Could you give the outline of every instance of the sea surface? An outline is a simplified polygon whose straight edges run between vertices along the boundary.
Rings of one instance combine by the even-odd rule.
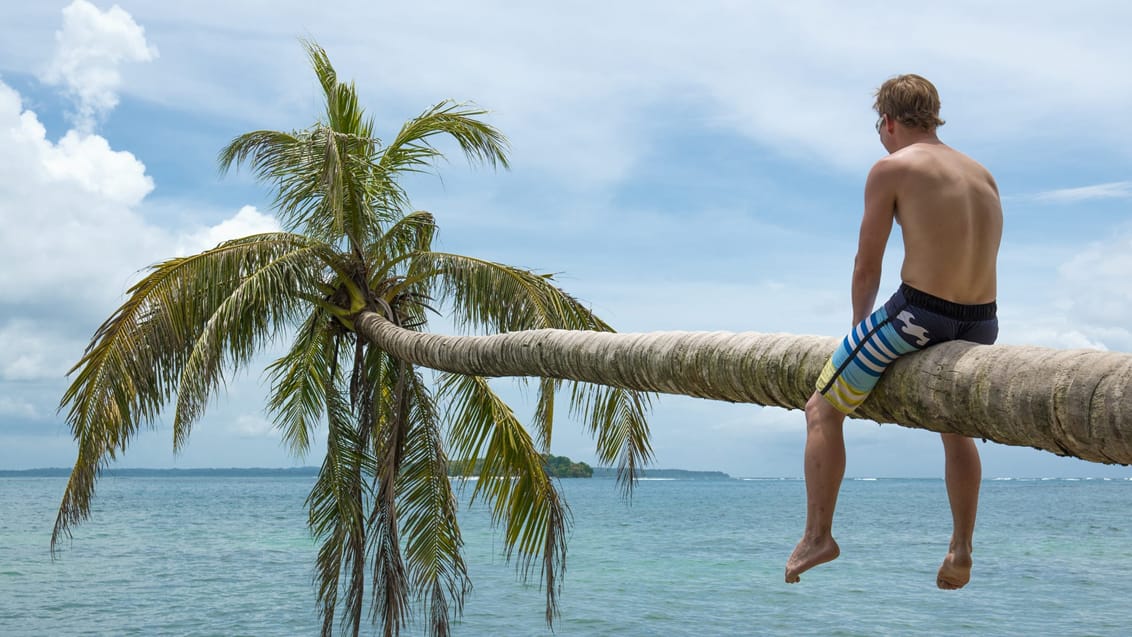
[[[783,584],[783,565],[803,529],[804,483],[799,480],[644,480],[628,504],[612,479],[575,479],[560,483],[574,515],[560,617],[552,633],[544,624],[542,591],[517,581],[514,565],[501,558],[502,540],[482,506],[464,507],[460,516],[473,588],[454,634],[466,636],[961,635],[1132,636],[1132,480],[992,480],[983,483],[973,582],[956,593],[935,589],[935,572],[948,544],[950,519],[942,480],[847,480],[843,486],[835,529],[843,557],[803,575],[799,585]],[[145,476],[104,475],[97,489],[93,519],[80,526],[54,562],[48,552],[49,538],[65,477],[0,477],[0,636],[140,635],[247,636],[316,635],[319,629],[312,578],[315,547],[305,525],[304,500],[314,476],[219,474],[210,475],[157,474]],[[402,634],[425,634],[418,625]]]

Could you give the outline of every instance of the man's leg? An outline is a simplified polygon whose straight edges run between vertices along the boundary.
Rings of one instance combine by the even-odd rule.
[[[804,467],[807,501],[807,514],[804,534],[788,560],[785,571],[785,582],[798,583],[800,574],[813,567],[837,558],[839,554],[839,547],[832,537],[831,528],[839,489],[845,470],[845,449],[843,435],[843,422],[846,417],[816,391],[808,401],[805,410],[807,426]]]
[[[977,447],[973,439],[955,434],[941,434],[945,453],[945,479],[953,520],[953,530],[948,553],[937,574],[937,586],[942,589],[960,589],[969,582],[972,563],[972,540],[976,517],[981,476],[981,465]]]

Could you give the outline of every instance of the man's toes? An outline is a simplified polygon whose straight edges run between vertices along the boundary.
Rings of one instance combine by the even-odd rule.
[[[937,587],[941,589],[948,590],[956,590],[962,588],[962,585],[949,581],[943,578],[937,578]]]

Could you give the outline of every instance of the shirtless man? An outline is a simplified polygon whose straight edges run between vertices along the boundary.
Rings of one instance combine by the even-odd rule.
[[[918,75],[903,75],[887,80],[876,93],[877,131],[889,155],[875,163],[866,180],[864,210],[852,281],[853,329],[834,352],[806,405],[807,435],[804,460],[807,501],[805,533],[786,563],[785,582],[794,583],[810,568],[837,558],[840,550],[830,531],[845,466],[843,419],[864,401],[886,367],[899,356],[945,341],[959,339],[989,344],[996,340],[996,261],[1002,230],[1002,212],[996,184],[989,172],[973,159],[943,144],[937,136],[940,102],[935,86]],[[979,453],[972,438],[942,433],[946,464],[945,480],[953,518],[953,531],[948,552],[936,577],[940,589],[959,589],[970,581],[972,542],[981,476]],[[901,225],[905,253],[899,290],[881,307],[873,311],[880,280],[883,255],[894,221]]]

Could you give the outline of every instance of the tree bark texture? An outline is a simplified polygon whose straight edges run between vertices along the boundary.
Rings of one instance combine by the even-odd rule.
[[[1132,354],[1091,350],[1061,350],[1029,346],[981,345],[958,341],[938,345],[897,360],[853,417],[1031,447],[1096,462],[1132,464]],[[795,409],[804,408],[820,372],[839,338],[782,334],[711,332],[615,333],[561,330],[532,330],[485,336],[447,336],[400,329],[375,312],[363,311],[354,322],[358,332],[399,359],[434,369],[486,377],[533,376],[574,380],[648,391]]]

